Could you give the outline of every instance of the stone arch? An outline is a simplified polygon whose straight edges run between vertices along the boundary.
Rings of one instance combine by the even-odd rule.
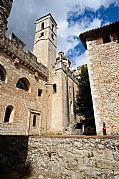
[[[14,107],[11,105],[7,106],[6,108],[4,120],[4,122],[12,122],[13,120],[13,111]]]
[[[6,77],[6,71],[2,65],[0,65],[0,81],[5,81]]]
[[[16,86],[17,88],[27,91],[29,91],[30,84],[27,78],[23,77],[24,78],[21,78],[17,81]]]

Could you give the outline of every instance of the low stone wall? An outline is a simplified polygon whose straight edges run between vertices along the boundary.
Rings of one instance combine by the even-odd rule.
[[[119,137],[112,138],[110,137],[105,138],[95,137],[76,137],[78,136],[70,137],[62,137],[58,136],[56,137],[31,137],[29,138],[28,149],[28,156],[27,161],[30,162],[34,171],[35,172],[39,174],[41,178],[45,178],[45,179],[49,178],[54,179],[110,179],[118,179],[119,177]]]
[[[119,136],[115,137],[100,137],[94,136],[96,137],[74,136],[55,136],[45,137],[47,136],[38,137],[16,136],[0,136],[0,171],[4,170],[12,169],[21,170],[20,174],[22,173],[22,169],[29,165],[25,171],[25,176],[27,171],[29,177],[33,178],[35,172],[38,179],[74,179],[119,179]]]

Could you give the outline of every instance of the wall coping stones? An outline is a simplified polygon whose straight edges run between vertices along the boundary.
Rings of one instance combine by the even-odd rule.
[[[82,139],[119,139],[119,135],[113,136],[85,136],[81,135],[83,136],[75,135],[69,135],[71,136],[67,135],[48,135],[34,136],[29,135],[28,137],[31,138],[75,138],[73,139],[77,138],[78,139],[79,138],[80,139],[84,138]],[[21,136],[23,135],[16,136],[18,135],[0,135],[0,138],[5,137],[3,138],[10,137],[12,138],[17,137],[25,137],[26,135]]]

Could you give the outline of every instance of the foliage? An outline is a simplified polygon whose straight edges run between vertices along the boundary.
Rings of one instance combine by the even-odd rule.
[[[91,92],[89,79],[87,66],[83,66],[85,65],[81,66],[80,71],[79,86],[79,90],[77,95],[76,106],[76,114],[80,116],[84,116],[85,120],[85,126],[95,126],[94,114],[93,110],[93,106]]]

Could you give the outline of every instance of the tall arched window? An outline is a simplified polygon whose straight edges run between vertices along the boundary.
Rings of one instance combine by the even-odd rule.
[[[53,84],[53,93],[57,93],[57,85],[55,84]]]
[[[2,65],[0,65],[0,81],[5,81],[6,77],[6,71]]]
[[[4,119],[4,122],[10,122],[10,121],[12,114],[13,110],[13,106],[9,105],[10,106],[7,106]]]
[[[26,91],[30,90],[29,89],[30,83],[29,82],[26,78],[20,78],[17,82],[16,87]]]

